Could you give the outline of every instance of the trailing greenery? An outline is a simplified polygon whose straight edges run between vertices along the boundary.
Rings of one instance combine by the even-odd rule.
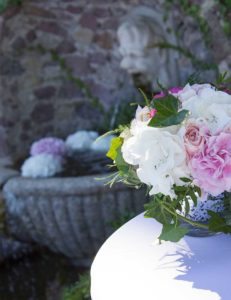
[[[210,37],[210,31],[209,26],[207,22],[201,15],[201,5],[193,3],[189,0],[165,0],[166,10],[166,15],[168,18],[168,15],[172,8],[176,7],[180,7],[181,11],[185,14],[193,18],[194,19],[196,24],[198,25],[199,29],[203,35],[206,44],[209,45],[211,40]]]
[[[219,6],[219,10],[222,17],[222,25],[224,33],[228,36],[230,36],[231,34],[231,0],[216,0],[217,3],[218,1]]]
[[[199,59],[192,53],[188,50],[179,46],[171,44],[166,42],[161,42],[163,43],[159,43],[153,44],[153,46],[158,48],[165,49],[170,49],[176,51],[180,53],[191,60],[192,64],[198,68],[200,70],[212,70],[210,69],[216,70],[218,69],[217,65],[214,63],[209,63],[205,61]]]
[[[24,0],[0,0],[0,13],[4,12],[8,7],[8,6],[13,5],[21,5],[23,1]]]
[[[80,278],[78,282],[72,286],[64,290],[62,300],[90,300],[90,274],[91,273],[87,272],[83,275],[80,275]]]
[[[165,0],[165,14],[164,18],[167,19],[172,10],[178,6],[182,13],[193,18],[203,36],[205,43],[208,48],[211,44],[212,39],[211,36],[211,30],[206,19],[202,16],[201,9],[202,4],[197,4],[190,0]],[[162,48],[171,49],[177,51],[186,57],[190,59],[193,65],[199,70],[207,70],[212,69],[218,72],[218,66],[214,63],[208,63],[199,59],[190,51],[177,45],[173,45],[168,43],[160,43],[155,46]],[[221,24],[226,35],[231,35],[231,0],[216,0],[219,12],[220,12]]]
[[[80,78],[73,75],[73,71],[72,68],[67,65],[65,58],[64,58],[58,54],[58,52],[54,49],[48,49],[42,46],[43,45],[38,45],[36,46],[30,47],[30,50],[36,50],[43,54],[49,53],[51,56],[52,61],[57,62],[60,67],[62,71],[66,74],[66,78],[77,86],[83,94],[89,100],[93,107],[97,108],[102,112],[100,113],[105,113],[104,107],[103,106],[99,98],[93,95],[92,91],[91,90],[87,84]]]
[[[127,124],[134,114],[136,108],[128,105],[127,101],[126,99],[122,100],[118,103],[113,104],[109,110],[106,110],[100,99],[93,94],[88,84],[83,80],[79,77],[74,76],[72,68],[67,65],[65,58],[58,54],[55,49],[48,49],[40,45],[38,45],[29,47],[29,50],[33,51],[37,51],[43,54],[50,54],[52,61],[56,62],[65,75],[65,78],[76,85],[82,93],[89,101],[93,108],[97,109],[101,114],[101,119],[99,123],[98,120],[95,126],[96,130],[101,134],[103,134],[111,128],[119,127],[119,124]]]
[[[129,212],[129,211],[127,212],[123,215],[119,217],[116,221],[111,222],[110,224],[114,230],[117,230],[118,229],[123,225],[136,216],[137,215],[133,212]]]

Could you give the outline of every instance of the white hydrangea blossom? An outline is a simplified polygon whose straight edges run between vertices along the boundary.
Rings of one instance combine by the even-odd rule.
[[[91,150],[93,150],[99,152],[104,152],[106,153],[110,147],[111,141],[115,136],[113,135],[107,135],[107,136],[97,139],[91,144]]]
[[[90,149],[92,144],[96,139],[98,137],[98,133],[94,131],[90,131],[80,130],[75,133],[68,136],[65,142],[70,152],[71,151],[82,150],[86,150]]]
[[[23,177],[42,178],[51,177],[58,173],[60,173],[63,169],[62,163],[62,159],[60,157],[49,154],[38,154],[40,155],[33,156],[28,158],[24,163],[21,168],[21,173]]]
[[[124,160],[129,164],[136,166],[137,175],[142,182],[150,186],[151,186],[150,195],[161,193],[174,197],[174,192],[172,189],[173,184],[181,185],[185,184],[180,179],[180,177],[188,177],[188,170],[186,166],[186,158],[182,139],[177,134],[173,134],[167,131],[168,130],[159,129],[147,126],[141,126],[135,133],[133,130],[133,136],[125,140],[122,147],[122,152]]]

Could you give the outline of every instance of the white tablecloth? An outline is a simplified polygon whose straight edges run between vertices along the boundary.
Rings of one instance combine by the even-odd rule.
[[[199,238],[191,237],[186,237],[178,243],[163,242],[160,246],[156,241],[161,229],[161,225],[154,220],[144,218],[142,214],[127,223],[114,233],[104,244],[99,251],[92,265],[91,272],[91,290],[92,300],[206,300],[231,300],[231,236],[222,234],[210,237],[203,237]]]

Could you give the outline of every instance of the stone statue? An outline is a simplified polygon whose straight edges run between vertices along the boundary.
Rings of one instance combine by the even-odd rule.
[[[123,20],[117,31],[118,39],[120,44],[119,51],[122,56],[121,67],[133,76],[136,85],[141,86],[149,86],[149,90],[152,90],[157,87],[157,79],[163,86],[177,86],[179,83],[177,61],[179,55],[177,51],[174,51],[168,48],[161,47],[159,46],[167,43],[177,45],[174,34],[168,32],[170,26],[167,22],[163,21],[163,13],[144,7],[137,7],[123,19]]]

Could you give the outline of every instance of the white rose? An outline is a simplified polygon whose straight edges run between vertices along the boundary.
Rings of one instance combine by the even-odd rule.
[[[135,119],[139,121],[146,122],[150,120],[151,119],[150,108],[146,106],[142,108],[142,107],[138,105],[136,112]]]
[[[166,195],[174,196],[172,185],[177,182],[177,184],[184,184],[178,179],[181,177],[188,177],[188,171],[185,162],[185,153],[183,143],[181,138],[166,131],[146,126],[144,127],[133,136],[125,141],[122,147],[122,151],[123,157],[127,163],[137,166],[137,175],[142,182],[152,187],[150,193],[150,195],[158,193],[162,193]]]
[[[42,178],[51,177],[58,173],[60,173],[63,169],[62,163],[63,161],[60,157],[49,154],[41,154],[34,156],[30,157],[26,160],[22,166],[21,170],[23,178],[24,177],[29,177],[36,178],[40,177]]]
[[[188,84],[177,96],[182,102],[182,108],[190,111],[190,117],[197,119],[206,123],[209,129],[214,133],[217,131],[221,130],[228,125],[231,121],[231,95],[221,91],[217,91],[211,86],[206,84],[204,85],[196,85],[196,88],[190,87]]]

